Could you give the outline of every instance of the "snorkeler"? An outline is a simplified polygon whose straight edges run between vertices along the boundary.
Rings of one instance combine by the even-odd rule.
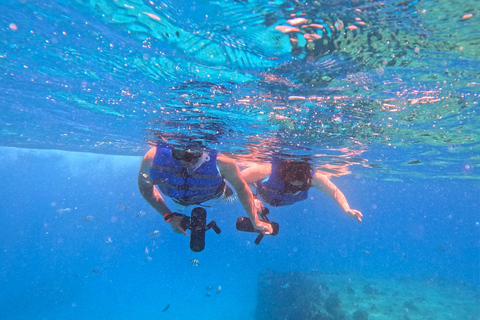
[[[241,175],[239,168],[234,160],[213,150],[205,148],[198,144],[194,144],[184,147],[176,147],[162,146],[152,147],[145,155],[142,161],[138,176],[138,184],[140,192],[150,205],[162,215],[166,222],[171,224],[172,230],[176,233],[188,234],[181,226],[181,216],[176,214],[167,207],[162,194],[170,198],[184,209],[191,205],[199,205],[210,200],[221,199],[231,191],[225,181],[229,182],[233,187],[246,212],[252,221],[256,229],[266,234],[272,233],[272,227],[258,218],[255,207],[253,194]]]
[[[318,189],[334,199],[340,208],[349,216],[356,219],[361,223],[363,214],[356,209],[351,209],[344,195],[328,178],[317,171],[312,170],[310,163],[288,160],[275,160],[272,164],[258,165],[248,168],[242,171],[242,176],[247,183],[255,186],[261,198],[267,203],[273,206],[283,206],[290,205],[308,198],[308,191],[312,186]]]

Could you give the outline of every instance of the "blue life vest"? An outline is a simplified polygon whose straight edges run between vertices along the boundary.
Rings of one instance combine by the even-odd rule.
[[[216,150],[207,150],[209,160],[201,164],[197,169],[192,172],[188,172],[187,168],[183,167],[181,163],[172,156],[172,149],[163,147],[158,147],[150,168],[150,176],[154,183],[163,194],[171,198],[176,202],[184,206],[193,205],[198,205],[206,201],[213,199],[222,195],[226,184],[218,169],[216,164],[217,154]]]
[[[256,183],[256,186],[259,194],[265,202],[273,206],[285,206],[293,204],[300,201],[306,200],[308,197],[308,190],[299,192],[294,194],[286,191],[284,182],[281,179],[279,175],[278,166],[279,162],[273,162],[270,176],[263,180]]]

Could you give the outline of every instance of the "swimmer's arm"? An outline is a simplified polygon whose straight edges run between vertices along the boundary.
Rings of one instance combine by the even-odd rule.
[[[353,209],[351,209],[346,198],[343,193],[339,190],[337,186],[330,181],[326,176],[316,171],[312,180],[312,185],[329,196],[330,197],[335,200],[338,205],[345,213],[351,217],[357,219],[360,223],[362,220],[362,215],[360,211]]]
[[[256,228],[268,234],[272,232],[271,226],[261,221],[258,216],[255,206],[252,192],[245,180],[243,179],[235,160],[221,154],[217,155],[217,165],[221,174],[233,187],[248,216]]]
[[[271,164],[264,164],[262,165],[256,165],[248,168],[241,171],[241,174],[243,178],[246,182],[248,184],[252,184],[262,180],[268,177],[271,173]]]
[[[140,169],[138,175],[138,184],[139,190],[142,195],[149,204],[157,211],[163,216],[164,216],[171,212],[167,206],[162,196],[159,191],[155,188],[149,175],[150,166],[153,159],[156,153],[156,147],[153,147],[146,153],[141,163]]]

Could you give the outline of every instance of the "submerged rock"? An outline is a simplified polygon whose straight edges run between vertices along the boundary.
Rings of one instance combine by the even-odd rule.
[[[326,300],[325,303],[325,310],[334,317],[335,320],[338,320],[345,319],[345,314],[341,308],[342,308],[342,304],[337,292],[333,292]]]
[[[364,310],[359,310],[355,312],[354,311],[352,318],[353,316],[353,320],[368,320],[368,316],[369,316],[368,312]]]
[[[378,289],[374,287],[374,286],[370,284],[365,284],[367,285],[364,285],[363,289],[363,293],[368,294],[378,294]]]

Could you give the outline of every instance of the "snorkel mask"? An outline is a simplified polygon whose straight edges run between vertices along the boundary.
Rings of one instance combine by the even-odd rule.
[[[183,160],[189,163],[193,162],[194,160],[198,160],[202,155],[203,153],[200,147],[196,145],[191,145],[183,148],[175,147],[172,150],[172,154],[173,158],[179,161]]]
[[[187,170],[188,174],[192,174],[201,166],[206,162],[211,160],[209,154],[202,146],[198,145],[189,145],[185,147],[176,147],[172,148],[172,157],[178,161],[182,161],[187,162],[181,165]]]
[[[279,175],[284,184],[285,191],[288,193],[297,193],[303,191],[307,191],[311,187],[312,183],[312,170],[310,164],[306,162],[302,161],[289,161],[287,160],[279,165]]]
[[[300,185],[294,185],[287,181],[284,182],[285,191],[289,193],[293,193],[294,194],[303,191],[308,191],[311,186],[311,177],[309,177],[306,181],[302,181],[302,184]],[[298,180],[293,180],[296,181],[300,181]]]

